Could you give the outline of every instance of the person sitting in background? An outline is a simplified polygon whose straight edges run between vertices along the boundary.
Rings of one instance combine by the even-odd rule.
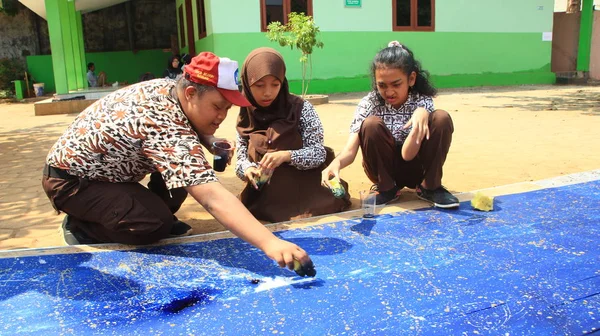
[[[90,88],[91,87],[101,87],[106,86],[107,80],[106,75],[104,72],[100,72],[97,77],[94,72],[95,70],[95,65],[93,62],[89,62],[87,66],[88,70],[87,75],[87,80]]]
[[[180,67],[180,62],[178,58],[178,56],[174,55],[169,58],[167,65],[167,67],[163,73],[163,78],[175,79],[183,73],[182,69]]]

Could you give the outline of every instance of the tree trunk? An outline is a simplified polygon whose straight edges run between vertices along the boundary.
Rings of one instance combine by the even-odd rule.
[[[567,3],[567,13],[576,13],[580,12],[581,4],[581,0],[568,0]]]

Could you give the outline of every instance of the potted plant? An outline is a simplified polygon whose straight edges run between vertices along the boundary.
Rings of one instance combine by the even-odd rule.
[[[267,28],[267,38],[271,41],[275,41],[284,47],[289,46],[292,50],[297,48],[301,53],[300,61],[302,65],[302,89],[301,96],[314,104],[320,104],[329,102],[327,96],[321,95],[315,95],[307,96],[308,87],[312,78],[312,53],[314,48],[323,48],[324,44],[318,38],[320,30],[315,24],[313,18],[302,13],[290,12],[288,18],[288,23],[285,25],[278,21],[270,23]]]

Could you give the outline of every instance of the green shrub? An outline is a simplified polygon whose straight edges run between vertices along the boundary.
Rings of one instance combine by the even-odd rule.
[[[2,58],[0,61],[0,90],[5,90],[14,93],[14,84],[11,82],[15,80],[20,80],[24,79],[24,67],[20,61],[16,59]]]
[[[10,16],[14,16],[19,13],[18,0],[0,0],[0,13],[3,13]]]

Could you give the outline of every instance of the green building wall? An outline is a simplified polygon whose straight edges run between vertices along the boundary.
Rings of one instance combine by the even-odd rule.
[[[541,0],[534,2],[515,0],[438,0],[435,4],[435,32],[392,32],[392,0],[362,0],[362,8],[345,8],[342,0],[313,0],[313,15],[316,23],[321,29],[321,38],[326,46],[322,49],[316,49],[313,54],[313,78],[308,92],[324,93],[361,91],[370,89],[369,68],[373,56],[391,40],[397,40],[411,48],[426,70],[430,72],[435,85],[442,88],[488,85],[541,84],[555,82],[555,75],[550,71],[551,53],[551,41],[543,41],[541,34],[552,31],[554,0]],[[301,69],[298,52],[283,48],[267,40],[265,33],[260,32],[260,1],[236,0],[205,0],[207,20],[207,37],[198,40],[196,21],[194,28],[197,53],[205,50],[243,62],[244,58],[252,49],[262,46],[270,46],[282,52],[288,68],[287,74],[292,90],[298,92],[300,87]],[[195,1],[192,1],[194,14],[196,19]],[[177,0],[177,7],[185,1]]]
[[[96,73],[103,71],[107,74],[107,78],[110,83],[121,82],[136,83],[141,75],[147,72],[153,73],[156,77],[160,77],[166,68],[168,59],[172,55],[170,50],[155,49],[157,50],[142,50],[135,53],[130,51],[91,53],[85,53],[85,61],[95,63]],[[48,55],[27,56],[27,67],[29,72],[36,82],[43,82],[45,87],[45,91],[50,92],[56,91],[54,78],[54,74],[52,68],[52,57]]]

